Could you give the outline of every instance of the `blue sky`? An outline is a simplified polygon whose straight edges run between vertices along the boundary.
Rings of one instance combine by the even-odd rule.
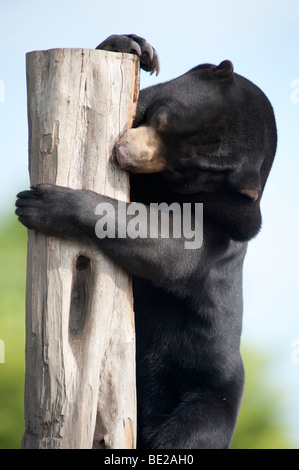
[[[295,0],[211,0],[207,1],[195,0],[154,0],[144,3],[130,3],[119,0],[109,2],[100,0],[53,0],[49,2],[30,0],[1,0],[0,37],[0,215],[12,213],[16,192],[28,186],[27,125],[25,55],[28,51],[65,47],[93,48],[111,33],[135,33],[147,38],[159,52],[161,63],[161,72],[158,78],[142,73],[141,87],[147,86],[176,77],[194,66],[204,62],[218,63],[225,59],[233,60],[236,72],[247,77],[263,89],[273,104],[278,128],[278,152],[262,201],[263,230],[250,244],[244,270],[244,341],[276,357],[268,377],[274,385],[278,383],[285,388],[285,411],[295,425],[299,420],[299,363],[291,362],[291,342],[299,338],[298,274],[299,256],[299,212],[297,195],[299,170],[299,62],[298,58],[299,30],[299,2]],[[294,433],[299,446],[299,434],[294,427]]]

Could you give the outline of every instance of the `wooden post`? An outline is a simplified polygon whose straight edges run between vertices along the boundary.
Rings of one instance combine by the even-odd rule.
[[[73,241],[47,236],[28,230],[28,247],[26,309],[25,431],[22,442],[22,448],[134,448],[136,440],[135,345],[131,281],[128,275],[89,241]],[[135,56],[95,50],[73,49],[55,49],[46,51],[38,51],[27,54],[27,77],[29,140],[29,167],[31,184],[45,182],[75,188],[85,188],[122,200],[128,200],[129,186],[127,174],[110,161],[111,151],[116,140],[126,129],[131,127],[136,110],[139,88],[139,63]]]

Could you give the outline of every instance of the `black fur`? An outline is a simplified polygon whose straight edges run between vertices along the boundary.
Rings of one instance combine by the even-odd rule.
[[[21,222],[28,227],[52,235],[88,237],[134,276],[134,305],[136,321],[137,351],[138,434],[138,447],[156,449],[229,448],[243,392],[244,373],[239,349],[242,324],[242,267],[248,240],[257,234],[261,226],[260,201],[276,148],[276,128],[272,107],[263,93],[249,81],[234,73],[232,63],[224,60],[218,67],[210,64],[198,66],[177,79],[141,91],[134,127],[146,124],[154,127],[162,140],[161,151],[168,163],[168,169],[161,174],[131,175],[131,200],[148,204],[152,202],[204,202],[204,235],[202,247],[196,250],[184,249],[184,238],[97,239],[94,229],[96,221],[95,208],[99,202],[108,200],[117,207],[117,202],[96,193],[46,185],[38,185],[18,195],[16,212]],[[136,53],[138,49],[132,42],[137,42],[141,48],[141,62],[146,70],[158,70],[158,54],[151,54],[143,39],[131,35],[108,38],[103,44],[104,49]]]

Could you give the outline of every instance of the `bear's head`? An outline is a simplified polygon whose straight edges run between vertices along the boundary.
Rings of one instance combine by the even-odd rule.
[[[115,147],[115,155],[121,167],[133,173],[163,173],[173,191],[180,195],[181,200],[222,202],[221,200],[231,201],[234,208],[239,202],[246,212],[255,214],[254,235],[258,231],[260,224],[259,202],[275,155],[277,138],[274,114],[270,102],[261,90],[252,83],[234,72],[232,63],[226,59],[217,66],[210,64],[203,64],[191,70],[184,75],[162,86],[146,110],[144,122],[138,127],[125,132]],[[235,234],[234,238],[241,239],[253,236]]]

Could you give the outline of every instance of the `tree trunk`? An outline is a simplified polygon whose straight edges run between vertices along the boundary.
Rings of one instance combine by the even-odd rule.
[[[68,240],[47,236],[28,230],[26,314],[25,431],[22,442],[23,448],[134,448],[136,440],[135,348],[132,287],[128,274],[106,257],[92,242]],[[77,189],[84,188],[122,200],[129,200],[129,176],[110,161],[111,151],[116,140],[133,123],[139,91],[139,63],[135,56],[95,50],[69,49],[55,49],[47,51],[38,51],[27,54],[27,81],[29,136],[29,167],[31,184],[46,182]]]

